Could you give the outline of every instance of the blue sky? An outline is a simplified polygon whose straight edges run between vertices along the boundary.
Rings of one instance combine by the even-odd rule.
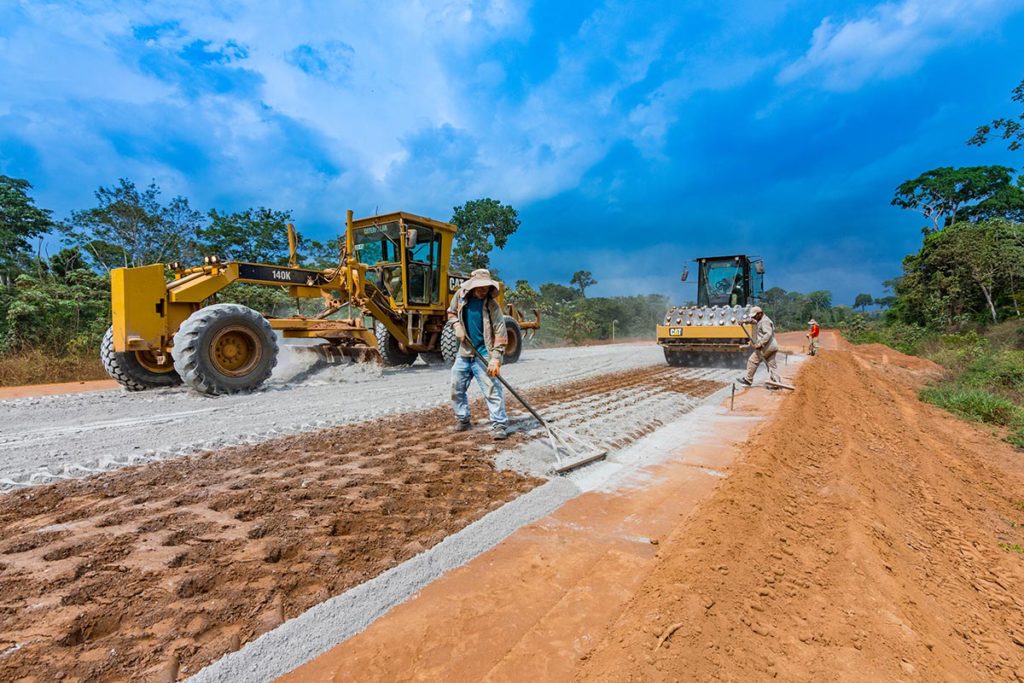
[[[1024,157],[993,144],[979,150],[963,144],[978,124],[1013,111],[1008,93],[1024,76],[1024,0],[897,0],[893,2],[534,2],[511,0],[421,0],[410,2],[16,1],[0,1],[0,172],[32,181],[38,202],[60,215],[92,205],[92,191],[121,177],[159,183],[167,197],[183,193],[199,208],[237,209],[257,205],[293,210],[299,229],[318,238],[336,235],[347,207],[359,214],[400,209],[448,220],[453,205],[485,195],[517,206],[524,225],[494,262],[505,278],[566,282],[575,269],[591,269],[598,281],[591,295],[661,292],[681,301],[690,292],[677,282],[683,262],[703,254],[746,252],[766,257],[768,287],[833,290],[837,303],[850,303],[858,291],[881,295],[881,281],[898,274],[901,257],[919,246],[922,218],[888,206],[895,185],[935,166],[1001,163],[1021,168]]]

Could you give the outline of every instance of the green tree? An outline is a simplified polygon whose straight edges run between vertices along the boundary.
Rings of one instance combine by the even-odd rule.
[[[986,320],[998,321],[1005,310],[1019,316],[1018,286],[1024,279],[1024,224],[1003,219],[988,219],[977,223],[959,222],[940,232],[926,235],[919,252],[907,256],[903,262],[904,274],[895,285],[895,300],[886,314],[891,321],[924,327],[941,328]]]
[[[853,308],[855,309],[860,308],[862,311],[875,302],[874,298],[869,294],[865,293],[861,293],[856,296]]]
[[[539,308],[541,297],[540,293],[533,289],[527,280],[516,280],[515,287],[507,291],[506,298],[521,310],[530,310]]]
[[[589,337],[596,327],[596,322],[587,310],[576,309],[567,312],[563,325],[566,338],[573,344],[578,344],[586,338]]]
[[[1024,239],[1024,225],[1000,219],[991,219],[975,224],[956,224],[950,227],[936,244],[933,254],[934,259],[949,266],[953,274],[958,276],[964,281],[973,283],[981,293],[993,323],[998,323],[997,304],[1001,295],[1010,295],[1012,291],[1011,280],[1024,276],[1024,253],[1019,246]]]
[[[832,296],[831,292],[824,290],[819,290],[808,293],[807,300],[811,308],[810,314],[816,317],[821,316],[829,312],[832,308]]]
[[[590,271],[581,270],[574,273],[570,281],[570,284],[574,285],[579,289],[581,296],[585,297],[585,289],[598,283],[596,279],[595,279]]]
[[[581,297],[580,293],[577,289],[557,283],[544,283],[540,285],[540,295],[543,306],[547,311],[551,311],[572,302]]]
[[[27,192],[32,186],[28,181],[0,174],[0,285],[10,287],[19,271],[31,257],[31,240],[44,234],[54,227],[50,210],[38,208]]]
[[[896,297],[892,295],[887,295],[887,296],[875,298],[873,302],[876,305],[882,308],[889,308],[896,302]]]
[[[209,213],[210,224],[199,231],[199,239],[205,253],[218,255],[224,260],[234,260],[273,264],[286,264],[288,260],[287,224],[292,220],[291,212],[259,207],[231,213],[223,213],[213,209]]]
[[[453,268],[467,270],[489,267],[491,250],[495,247],[503,249],[509,238],[521,226],[517,211],[510,205],[505,205],[494,199],[484,198],[468,201],[461,206],[454,207],[450,222],[458,227],[452,254]]]
[[[968,141],[969,145],[981,146],[987,143],[998,131],[998,137],[1008,142],[1008,148],[1012,151],[1018,151],[1024,144],[1024,111],[1015,117],[1004,117],[995,119],[989,124],[979,126],[974,135]],[[1012,91],[1011,100],[1024,106],[1024,79]]]
[[[159,200],[160,190],[154,182],[140,192],[132,181],[122,178],[112,187],[100,187],[95,193],[97,207],[72,212],[70,220],[62,227],[70,242],[80,247],[103,269],[190,260],[194,258],[196,246],[195,237],[203,222],[203,215],[190,207],[188,200],[180,196],[174,198],[165,206]]]
[[[36,273],[19,275],[13,290],[13,296],[7,308],[5,325],[0,343],[0,351],[17,351],[35,348],[45,350],[57,356],[69,353],[95,353],[104,332],[109,324],[110,295],[108,277],[83,266],[80,255],[76,258],[63,251],[50,261],[48,268]]]
[[[920,211],[933,225],[923,228],[924,232],[935,232],[960,220],[981,220],[994,217],[1017,218],[1024,216],[1024,190],[1018,185],[1012,185],[1014,169],[1003,166],[977,166],[960,168],[942,167],[926,171],[916,178],[903,183],[897,188],[891,204],[902,208]]]

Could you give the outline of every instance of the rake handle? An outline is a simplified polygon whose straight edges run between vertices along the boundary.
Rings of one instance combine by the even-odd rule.
[[[550,429],[548,424],[541,416],[499,373],[492,378],[498,380],[528,411],[545,429]],[[484,360],[475,347],[470,342],[469,347],[473,354],[474,359],[482,364],[486,365]]]

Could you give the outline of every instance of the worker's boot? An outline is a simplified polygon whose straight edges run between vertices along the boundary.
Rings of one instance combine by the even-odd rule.
[[[492,436],[493,440],[498,441],[504,440],[508,438],[509,434],[506,426],[498,424],[492,424],[491,429]]]
[[[455,423],[450,429],[451,432],[463,432],[468,430],[471,428],[471,424],[470,420],[466,420],[456,419]]]
[[[736,381],[740,384],[748,387],[752,386],[752,382],[745,377],[741,377]]]

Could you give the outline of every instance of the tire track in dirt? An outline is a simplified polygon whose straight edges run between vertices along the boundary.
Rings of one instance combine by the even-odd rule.
[[[113,680],[168,674],[175,667],[185,676],[293,616],[413,556],[541,482],[509,471],[495,471],[491,460],[495,450],[483,430],[449,434],[450,412],[442,408],[354,424],[247,446],[174,459],[17,491],[0,497],[0,678]],[[634,414],[641,397],[681,396],[692,402],[717,390],[722,384],[676,368],[648,367],[555,386],[531,393],[539,409],[555,408],[605,423],[624,410],[630,427],[617,441],[622,445],[660,426],[664,413]],[[519,446],[539,436],[532,419],[516,417],[516,431],[505,448]],[[484,414],[478,401],[473,412]]]

